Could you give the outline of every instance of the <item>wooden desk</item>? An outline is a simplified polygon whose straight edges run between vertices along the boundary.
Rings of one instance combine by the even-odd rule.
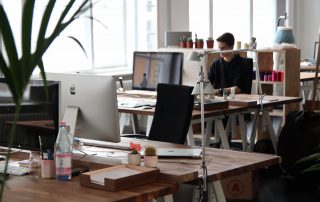
[[[3,201],[13,202],[13,201],[36,202],[41,202],[45,201],[49,202],[62,201],[68,202],[73,201],[82,202],[95,201],[93,202],[117,201],[138,201],[136,202],[147,201],[175,193],[178,189],[178,185],[176,182],[161,180],[157,182],[144,185],[122,191],[114,192],[90,188],[80,186],[79,176],[73,178],[68,182],[59,182],[55,179],[43,179],[36,176],[29,175],[27,176],[10,176],[9,180],[6,183],[6,187],[4,192]],[[22,159],[27,158],[26,155],[21,155],[21,153],[12,154],[12,159],[18,156]],[[26,156],[23,158],[20,156]]]
[[[215,122],[219,137],[221,138],[222,144],[224,149],[230,149],[230,146],[228,142],[226,132],[222,122],[226,115],[234,114],[244,112],[248,110],[247,106],[230,106],[224,109],[210,110],[204,112],[205,120],[207,124],[205,133],[208,138],[205,144],[208,145],[210,136],[212,131],[213,122]],[[137,114],[142,115],[148,115],[146,135],[148,135],[150,130],[154,114],[155,108],[151,109],[144,109],[140,107],[138,108],[127,108],[119,107],[118,110],[121,113]],[[187,140],[188,145],[194,145],[194,141],[192,124],[200,123],[201,115],[200,110],[193,110],[191,123],[188,131]],[[124,126],[125,114],[120,114],[120,127],[121,133]]]
[[[159,159],[158,167],[159,167],[161,174],[160,180],[157,182],[118,192],[112,192],[84,187],[80,186],[79,177],[73,177],[70,182],[59,182],[54,179],[44,179],[33,176],[11,176],[7,182],[3,197],[3,201],[28,201],[32,202],[39,201],[85,201],[146,201],[176,192],[178,188],[178,183],[197,183],[201,181],[202,172],[201,171],[201,160],[197,159]],[[208,172],[208,182],[212,182],[220,201],[225,201],[224,195],[221,186],[220,180],[229,177],[275,165],[280,164],[280,157],[272,155],[253,153],[247,153],[221,149],[207,148],[206,153]],[[136,139],[134,142],[139,143],[144,147],[147,145],[152,145],[158,148],[190,148],[190,146]],[[27,154],[15,153],[11,155],[13,159],[21,159],[26,158]],[[117,145],[128,146],[132,139],[128,138],[122,138],[121,142]],[[117,152],[115,149],[99,148],[98,150],[102,152],[108,152],[112,151]],[[80,156],[73,159],[88,166],[88,162],[79,161]],[[92,163],[101,164],[101,161],[89,160]],[[94,148],[83,146],[84,151]],[[111,165],[107,163],[101,167],[107,167]],[[103,142],[106,146],[110,143]],[[122,157],[125,163],[126,158]]]
[[[208,182],[212,182],[217,194],[219,195],[222,202],[224,197],[221,187],[220,180],[233,176],[252,171],[279,164],[280,162],[280,157],[274,155],[270,155],[254,153],[250,153],[227,150],[210,148],[206,148],[206,158],[208,161],[207,165],[208,169]],[[160,158],[158,164],[160,170],[162,179],[165,180],[174,181],[180,183],[193,183],[197,184],[201,179],[202,174],[201,165],[201,159],[182,159],[174,158],[166,159]],[[158,148],[191,148],[191,146],[151,141],[126,138],[122,138],[121,141],[118,145],[123,146],[128,146],[130,141],[134,141],[136,143],[140,143],[142,147],[153,145]],[[128,162],[124,156],[123,163]],[[105,149],[107,151],[115,151],[111,149]],[[97,159],[96,163],[102,162]],[[99,151],[103,150],[104,148],[99,148]],[[110,143],[106,143],[107,146]]]
[[[302,82],[309,81],[313,81],[315,77],[315,73],[313,72],[300,72],[300,81]],[[318,78],[320,76],[319,72],[318,74]]]
[[[248,107],[249,111],[254,112],[254,117],[252,121],[253,123],[250,129],[249,134],[249,146],[248,151],[253,151],[254,144],[256,139],[256,132],[258,125],[259,119],[259,115],[261,112],[262,125],[266,122],[267,129],[270,135],[273,145],[275,151],[277,151],[277,142],[280,131],[281,133],[282,122],[284,121],[282,117],[275,117],[271,118],[270,113],[271,113],[269,109],[278,105],[291,104],[297,103],[302,101],[302,97],[295,97],[273,96],[265,96],[262,103],[263,104],[259,103],[259,95],[250,95],[240,94],[236,96],[236,100],[244,101],[248,101],[253,100],[258,101],[256,105],[252,105]],[[261,110],[261,106],[263,106],[262,111]],[[244,142],[244,138],[243,139]]]
[[[306,71],[315,71],[316,67],[316,65],[312,65],[308,66],[300,66],[300,70],[301,72]]]
[[[53,121],[51,120],[37,120],[35,121],[18,121],[16,125],[19,127],[24,128],[30,130],[35,130],[37,131],[44,132],[43,135],[50,135],[55,131],[55,127],[51,124],[53,124]],[[5,123],[11,126],[14,123],[12,122]]]

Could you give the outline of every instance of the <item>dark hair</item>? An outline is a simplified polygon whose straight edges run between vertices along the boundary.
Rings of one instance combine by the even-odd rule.
[[[228,45],[228,46],[233,48],[235,41],[233,34],[229,33],[225,33],[223,34],[217,38],[218,43],[219,42],[223,42]]]

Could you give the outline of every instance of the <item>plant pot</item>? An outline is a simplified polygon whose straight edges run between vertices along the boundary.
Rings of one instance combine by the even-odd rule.
[[[207,45],[207,48],[213,48],[214,46],[214,40],[208,40],[206,41]]]
[[[186,48],[187,46],[187,42],[185,41],[180,41],[180,47],[182,48]]]
[[[157,167],[158,161],[158,156],[144,156],[144,166],[146,167],[150,167],[154,168]]]
[[[191,41],[187,41],[186,46],[188,48],[193,48],[193,42]]]
[[[202,42],[204,41],[199,41],[197,42],[196,43],[196,48],[201,48],[199,49],[203,48],[204,43]]]
[[[138,167],[141,163],[141,155],[139,154],[130,154],[129,152],[128,157],[128,164],[133,165],[137,165]]]

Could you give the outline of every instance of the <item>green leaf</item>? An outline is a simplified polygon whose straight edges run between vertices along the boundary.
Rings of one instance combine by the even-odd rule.
[[[26,80],[27,82],[29,78],[30,77],[26,78],[26,68],[33,68],[30,64],[31,46],[33,17],[34,8],[35,0],[27,0],[24,5],[23,9],[22,20],[22,54],[23,52],[22,59],[23,57],[22,62],[21,72],[24,84],[25,86]]]
[[[37,49],[40,49],[44,42],[45,36],[48,26],[53,10],[56,2],[56,0],[50,0],[48,4],[46,9],[43,15],[39,31],[37,43]]]
[[[47,99],[48,97],[48,88],[47,84],[46,75],[43,62],[42,59],[41,59],[39,63],[39,67],[40,71],[43,81],[45,89],[45,93]]]
[[[12,31],[10,24],[2,4],[0,4],[0,30],[2,34],[4,44],[6,51],[7,56],[9,61],[9,66],[8,64],[10,74],[12,79],[11,82],[7,82],[8,86],[12,93],[15,103],[18,103],[19,98],[23,96],[22,87],[21,89],[22,83],[21,73],[19,72],[20,66],[16,47]]]
[[[320,157],[320,153],[316,153],[314,154],[313,154],[309,156],[303,158],[297,161],[296,163],[298,163],[298,164],[307,162],[312,161],[318,160]]]
[[[311,172],[320,171],[320,164],[315,164],[317,165],[314,165],[302,171],[301,173],[307,173]]]
[[[76,38],[72,36],[69,36],[67,37],[73,40],[77,43],[84,53],[87,58],[87,54],[83,46],[80,41]]]

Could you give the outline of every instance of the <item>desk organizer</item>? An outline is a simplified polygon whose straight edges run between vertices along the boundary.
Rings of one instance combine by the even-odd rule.
[[[213,99],[211,100],[205,100],[204,106],[204,110],[207,111],[221,109],[225,109],[229,107],[229,101],[225,100],[221,100]],[[195,103],[194,108],[196,110],[201,110],[200,103]]]
[[[145,184],[154,182],[158,179],[160,174],[160,170],[155,168],[150,168],[131,165],[121,165],[117,166],[114,166],[89,172],[83,173],[80,176],[80,184],[83,186],[111,191],[117,191],[139,186]]]

